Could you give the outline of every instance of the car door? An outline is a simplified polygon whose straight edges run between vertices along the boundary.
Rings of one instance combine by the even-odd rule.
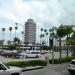
[[[5,66],[1,64],[0,65],[0,75],[9,75],[9,73],[7,71]]]

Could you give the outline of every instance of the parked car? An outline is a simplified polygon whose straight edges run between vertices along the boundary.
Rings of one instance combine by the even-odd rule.
[[[75,59],[73,60],[71,60],[70,64],[68,66],[68,72],[73,73],[75,73]]]
[[[7,57],[15,57],[18,52],[14,50],[6,50],[2,52],[1,55]]]
[[[21,75],[22,73],[22,69],[18,67],[13,67],[7,66],[4,64],[0,62],[0,75]]]
[[[21,56],[30,57],[37,57],[37,58],[41,56],[40,52],[38,51],[34,51],[36,50],[32,51],[20,53]]]
[[[45,54],[45,50],[41,50],[41,52],[40,50],[41,54]]]

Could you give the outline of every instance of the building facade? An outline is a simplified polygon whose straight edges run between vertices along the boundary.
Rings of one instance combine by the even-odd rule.
[[[28,19],[26,23],[25,21],[25,42],[28,43],[35,43],[36,41],[36,24],[33,19]]]

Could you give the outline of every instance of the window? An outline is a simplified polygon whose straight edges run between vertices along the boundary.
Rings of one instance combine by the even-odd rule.
[[[1,63],[0,66],[0,70],[6,70],[6,69]]]
[[[71,61],[71,64],[75,65],[75,61]]]
[[[31,54],[39,54],[39,52],[31,52]]]

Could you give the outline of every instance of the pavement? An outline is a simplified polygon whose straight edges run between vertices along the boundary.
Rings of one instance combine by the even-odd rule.
[[[70,74],[67,69],[67,67],[68,63],[63,63],[65,64],[52,64],[54,65],[50,64],[42,69],[40,69],[28,71],[23,72],[23,75],[70,75]]]
[[[43,69],[45,67],[43,66],[31,66],[27,67],[23,67],[22,70],[23,72],[26,71],[34,70],[39,69]]]
[[[64,63],[62,64],[49,64],[46,66],[35,66],[23,67],[22,69],[23,73],[25,71],[29,71],[33,70],[42,69],[48,67],[46,68],[50,67],[48,68],[54,68],[58,66],[58,67],[66,65],[67,67],[69,63]]]

